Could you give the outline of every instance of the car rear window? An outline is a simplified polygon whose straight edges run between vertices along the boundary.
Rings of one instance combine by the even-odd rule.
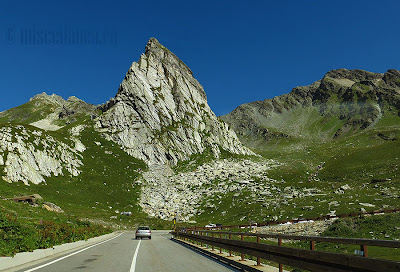
[[[138,227],[138,230],[149,230],[149,227]]]

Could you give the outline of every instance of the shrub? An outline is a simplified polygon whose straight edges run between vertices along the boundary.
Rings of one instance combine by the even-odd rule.
[[[12,256],[19,252],[33,251],[35,249],[52,247],[56,245],[82,240],[112,232],[112,230],[101,225],[95,225],[87,221],[75,220],[68,218],[62,220],[48,221],[31,222],[6,213],[0,212],[0,256]]]

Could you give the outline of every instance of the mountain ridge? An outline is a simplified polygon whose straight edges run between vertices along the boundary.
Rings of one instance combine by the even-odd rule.
[[[290,93],[268,99],[242,104],[230,113],[220,117],[234,129],[241,140],[246,142],[245,138],[249,137],[253,140],[267,141],[271,138],[282,138],[299,135],[301,131],[284,127],[285,120],[294,119],[294,116],[286,118],[282,116],[289,115],[297,109],[314,109],[323,122],[327,123],[337,117],[336,123],[343,122],[337,129],[326,138],[338,137],[349,132],[367,128],[377,122],[382,115],[382,111],[400,114],[400,74],[398,70],[391,69],[384,73],[373,73],[361,70],[336,69],[326,73],[323,78],[307,86],[294,87]]]

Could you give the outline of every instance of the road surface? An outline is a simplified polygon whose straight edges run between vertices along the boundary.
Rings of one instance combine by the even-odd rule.
[[[34,272],[58,272],[83,271],[108,272],[112,271],[119,272],[150,272],[155,271],[170,272],[199,272],[204,271],[211,272],[238,271],[223,265],[170,240],[170,234],[166,231],[153,231],[151,239],[136,240],[134,232],[125,232],[115,237],[97,244],[64,255],[33,266],[25,266],[25,268],[17,271]]]

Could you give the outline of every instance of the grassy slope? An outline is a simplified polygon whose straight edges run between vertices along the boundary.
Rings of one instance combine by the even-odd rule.
[[[43,184],[26,186],[21,183],[9,184],[5,182],[0,182],[0,195],[7,197],[37,193],[41,195],[45,201],[52,202],[59,206],[68,214],[82,218],[99,219],[109,222],[119,223],[132,228],[138,224],[149,224],[156,228],[170,228],[172,223],[154,219],[150,219],[143,213],[138,205],[138,199],[140,195],[140,184],[136,181],[140,179],[141,174],[139,169],[146,170],[146,166],[143,161],[138,160],[128,155],[116,144],[106,140],[92,128],[91,122],[84,118],[77,122],[90,125],[82,132],[81,141],[88,148],[83,153],[83,166],[79,169],[83,172],[77,177],[66,174],[62,176],[46,178],[47,185]],[[71,125],[55,132],[47,132],[55,138],[66,141],[64,137]],[[115,212],[129,211],[133,212],[133,217],[122,216]],[[94,141],[102,143],[98,146]],[[117,217],[110,219],[111,215]],[[4,167],[0,167],[1,172]],[[16,208],[14,210],[22,211]]]
[[[399,226],[400,222],[400,213],[376,216],[369,216],[357,218],[350,218],[337,220],[323,233],[320,235],[331,237],[346,237],[350,238],[361,237],[371,239],[378,239],[389,240],[398,239],[400,236],[400,230]],[[371,246],[367,248],[369,257],[389,260],[400,261],[400,249],[396,248],[375,247]],[[354,254],[354,250],[360,250],[360,246],[354,245],[345,245],[326,243],[316,243],[316,250],[350,254]],[[302,247],[300,248],[309,249],[309,243],[305,242],[298,242],[289,246]]]
[[[101,225],[95,224],[62,214],[57,214],[38,207],[34,207],[24,203],[16,203],[8,201],[1,201],[0,206],[0,256],[12,256],[16,253],[20,252],[31,251],[40,248],[48,248],[60,244],[82,240],[101,235],[112,232],[112,230]]]
[[[0,123],[12,122],[13,123],[28,124],[42,119],[54,112],[54,110],[58,106],[47,101],[42,101],[34,100],[26,103],[17,107],[11,109],[4,112],[0,113]]]
[[[262,152],[263,157],[274,158],[287,163],[286,171],[277,171],[273,176],[294,180],[301,180],[306,181],[307,173],[314,171],[316,166],[324,162],[324,166],[319,175],[319,179],[329,182],[342,182],[362,183],[369,182],[374,178],[391,178],[396,181],[399,175],[397,167],[396,168],[400,145],[399,140],[385,140],[378,136],[378,134],[389,136],[393,138],[400,139],[400,118],[396,116],[390,115],[384,117],[375,127],[352,135],[327,142],[309,140],[305,138],[291,139],[284,139],[272,141],[266,146]]]
[[[262,201],[257,202],[249,191],[242,191],[240,195],[235,198],[231,192],[219,197],[215,196],[211,197],[212,202],[216,204],[222,202],[215,208],[202,207],[206,211],[194,219],[201,224],[212,222],[227,224],[246,224],[252,221],[257,221],[282,220],[303,217],[314,217],[327,214],[334,209],[336,214],[360,212],[362,207],[368,211],[381,209],[400,208],[399,192],[400,184],[399,156],[400,152],[400,119],[397,115],[385,114],[376,125],[366,130],[351,131],[333,140],[329,140],[344,123],[335,117],[323,117],[309,110],[303,115],[300,110],[294,114],[288,115],[289,119],[295,116],[288,125],[287,131],[297,131],[296,137],[277,139],[262,144],[262,148],[254,149],[267,159],[274,159],[284,164],[268,171],[268,176],[279,181],[286,181],[273,185],[279,190],[273,191],[274,195],[266,199],[277,203],[264,208]],[[296,189],[309,188],[316,188],[321,190],[322,195],[283,200],[283,191],[289,186]],[[333,193],[339,188],[346,184],[352,188],[340,194]],[[372,203],[375,207],[362,206],[358,203]],[[393,195],[381,193],[384,188],[393,193]],[[377,135],[385,135],[386,140]],[[310,181],[309,176],[316,174]],[[318,170],[318,165],[322,165],[322,169]],[[229,211],[224,216],[223,211]],[[332,204],[336,200],[338,205]]]
[[[307,186],[315,186],[319,188],[335,188],[348,183],[353,189],[352,194],[336,195],[329,195],[324,199],[331,200],[340,198],[340,201],[349,203],[356,202],[365,202],[375,204],[377,209],[384,205],[389,205],[393,207],[400,207],[400,200],[394,197],[382,198],[377,189],[383,186],[399,188],[400,174],[398,167],[400,144],[399,140],[384,140],[377,134],[389,135],[394,138],[400,139],[400,117],[392,115],[385,115],[377,125],[370,129],[352,135],[328,142],[318,141],[310,141],[304,138],[292,140],[287,139],[272,141],[262,152],[263,156],[270,158],[275,158],[285,163],[284,167],[270,171],[270,176],[278,179],[283,178],[287,183],[295,185],[301,182]],[[343,213],[351,211],[357,211],[357,205],[351,206],[351,204],[342,206],[337,208],[337,213]],[[308,177],[317,170],[317,166],[325,163],[314,181],[308,183]],[[373,180],[387,180],[381,183],[373,184]]]

